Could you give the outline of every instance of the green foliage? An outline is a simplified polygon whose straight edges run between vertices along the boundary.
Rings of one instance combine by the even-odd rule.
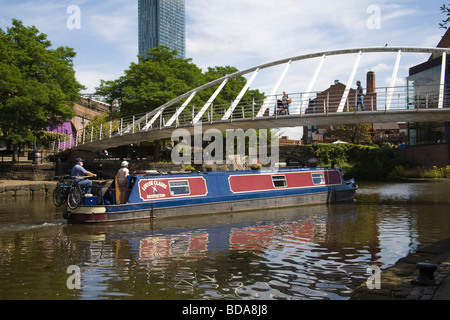
[[[61,141],[70,141],[70,137],[67,135],[61,133],[44,131],[39,131],[41,132],[37,132],[37,140],[43,142],[41,143],[48,144],[49,142],[53,142],[58,140]]]
[[[339,139],[343,141],[348,141],[352,143],[360,144],[367,143],[372,143],[372,138],[370,130],[372,125],[368,124],[353,124],[351,125],[338,125],[333,129],[328,131],[328,135]]]
[[[393,178],[394,169],[400,165],[408,168],[414,165],[397,155],[394,149],[389,146],[378,147],[376,146],[367,146],[351,144],[315,144],[309,145],[301,146],[298,154],[298,158],[303,165],[307,165],[307,159],[312,158],[316,158],[320,161],[319,165],[326,167],[334,166],[343,169],[345,179],[354,178],[360,181],[386,181]]]
[[[125,75],[114,81],[102,81],[97,93],[107,97],[109,103],[115,101],[119,104],[121,116],[126,116],[140,114],[151,111],[187,92],[213,80],[219,79],[229,74],[236,73],[237,69],[228,66],[211,68],[205,73],[188,59],[176,58],[176,51],[171,51],[167,46],[160,46],[150,50],[147,58],[140,56],[138,63],[131,63],[129,69],[125,71]],[[247,81],[243,76],[229,81],[215,101],[216,104],[229,103],[236,97]],[[217,88],[212,88],[199,92],[190,103],[199,108],[206,102]],[[252,90],[246,93],[242,101],[250,102],[252,96],[259,98],[264,96],[257,91]],[[190,109],[185,111],[189,113]]]
[[[120,126],[120,123],[112,120],[117,116],[113,113],[105,113],[95,116],[89,123],[85,128],[85,140],[88,141],[92,138],[93,140],[98,139],[101,137],[107,137],[113,132],[118,130]],[[90,136],[93,134],[93,137]]]
[[[5,32],[0,29],[0,125],[3,136],[14,144],[27,141],[35,141],[37,133],[51,124],[60,124],[74,116],[73,102],[77,99],[80,90],[84,88],[76,79],[72,61],[76,54],[72,49],[67,47],[51,48],[51,44],[46,35],[41,33],[34,27],[25,27],[21,21],[13,19],[12,26]]]
[[[149,56],[145,58],[140,55],[138,63],[132,63],[127,71],[125,71],[125,75],[114,81],[101,81],[101,84],[96,93],[106,96],[110,102],[117,101],[120,107],[121,116],[141,114],[152,110],[202,84],[203,77],[200,69],[188,59],[175,58],[176,51],[170,51],[168,47],[160,46],[149,51]]]
[[[432,167],[434,168],[428,172],[429,176],[432,178],[450,178],[450,165],[448,165],[445,167],[439,168],[436,166]]]
[[[238,77],[228,81],[226,85],[220,93],[214,102],[218,105],[230,104],[238,95],[242,89],[245,85],[247,81],[244,77]],[[227,66],[225,67],[220,67],[208,68],[208,71],[204,75],[204,79],[205,83],[208,83],[239,71],[236,67]],[[259,90],[248,90],[244,95],[240,103],[247,105],[251,105],[253,97],[257,101],[261,101],[265,98],[264,94],[260,93]],[[203,100],[206,100],[212,95],[216,88],[212,88],[205,91]]]
[[[436,179],[450,179],[450,166],[439,168],[435,165],[432,169],[421,167],[406,167],[402,165],[397,165],[393,171],[393,175],[396,176],[406,178],[413,178]]]
[[[400,159],[395,153],[392,148],[380,147],[382,148],[376,147],[360,146],[357,148],[353,149],[351,158],[353,163],[353,166],[347,174],[357,177],[361,180],[380,181],[384,181],[388,179],[392,171]]]
[[[440,28],[441,28],[447,29],[448,27],[447,25],[450,21],[450,8],[444,4],[440,7],[440,11],[446,15],[446,19],[442,20],[441,24],[440,22],[439,24]]]

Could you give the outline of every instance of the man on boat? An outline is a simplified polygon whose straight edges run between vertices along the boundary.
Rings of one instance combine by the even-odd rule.
[[[96,177],[97,175],[88,171],[84,168],[83,169],[83,164],[84,160],[81,158],[76,158],[76,163],[71,172],[71,177],[76,180],[74,181],[78,184],[82,186],[85,186],[86,190],[86,194],[90,194],[91,190],[90,186],[92,186],[92,181],[85,179],[81,177],[87,176]]]

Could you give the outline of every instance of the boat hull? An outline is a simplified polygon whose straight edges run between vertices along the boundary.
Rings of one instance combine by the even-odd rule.
[[[189,216],[260,210],[275,208],[280,208],[295,207],[305,205],[352,201],[358,186],[354,185],[340,191],[335,188],[330,188],[325,191],[320,191],[282,196],[267,197],[253,199],[245,198],[216,202],[183,204],[164,207],[155,207],[154,204],[147,203],[123,205],[99,206],[82,206],[76,210],[72,211],[66,211],[64,217],[71,223],[98,223],[115,222],[148,219],[156,219],[175,218]]]

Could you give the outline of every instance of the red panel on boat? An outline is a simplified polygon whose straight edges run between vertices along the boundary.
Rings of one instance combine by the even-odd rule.
[[[145,201],[185,197],[191,197],[204,196],[208,193],[205,179],[201,177],[195,177],[191,178],[165,179],[143,179],[138,181],[140,198]]]
[[[263,191],[283,189],[300,188],[310,187],[324,185],[336,185],[341,184],[341,174],[337,171],[309,171],[305,172],[283,173],[284,172],[270,174],[260,173],[262,174],[238,175],[229,176],[229,180],[231,191],[235,193]],[[313,180],[313,175],[317,178]]]
[[[328,185],[338,185],[342,183],[341,175],[339,171],[325,171],[324,174],[327,186]]]

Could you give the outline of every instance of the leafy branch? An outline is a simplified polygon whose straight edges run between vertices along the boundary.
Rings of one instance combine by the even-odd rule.
[[[440,28],[447,29],[448,29],[448,27],[447,25],[450,21],[450,8],[444,4],[440,7],[440,11],[445,14],[446,14],[447,18],[440,23],[439,22]]]

